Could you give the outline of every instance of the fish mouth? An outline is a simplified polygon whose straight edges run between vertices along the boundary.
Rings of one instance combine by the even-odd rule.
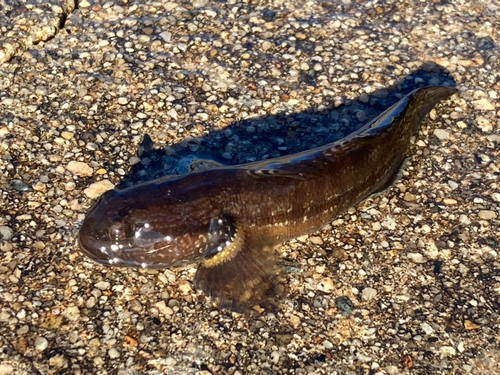
[[[122,267],[144,269],[164,269],[173,266],[179,266],[188,263],[187,261],[179,261],[174,264],[170,263],[156,262],[141,262],[137,260],[130,260],[120,257],[111,250],[112,243],[99,241],[92,237],[84,234],[80,231],[78,238],[78,246],[83,254],[94,262],[107,266],[114,267]],[[121,250],[124,254],[133,254],[139,252],[144,252],[142,248],[138,247],[134,247],[129,243],[127,247]]]
[[[108,266],[119,267],[148,268],[142,264],[137,262],[124,259],[117,256],[111,249],[111,243],[108,242],[104,243],[80,232],[78,240],[78,244],[81,251],[88,258],[97,263]],[[130,249],[131,252],[136,249]]]
[[[101,242],[96,240],[89,236],[84,234],[80,231],[78,238],[78,245],[82,253],[93,261],[101,264],[108,265],[114,264],[113,259],[114,257],[110,256],[109,252],[101,249],[107,249],[107,246],[103,246]]]

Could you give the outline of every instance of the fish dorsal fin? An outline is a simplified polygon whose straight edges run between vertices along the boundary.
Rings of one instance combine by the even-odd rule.
[[[308,177],[299,173],[293,173],[287,170],[283,169],[277,169],[281,166],[272,167],[274,166],[266,166],[266,167],[255,169],[249,169],[247,172],[252,175],[259,178],[274,177],[283,177],[304,180]]]

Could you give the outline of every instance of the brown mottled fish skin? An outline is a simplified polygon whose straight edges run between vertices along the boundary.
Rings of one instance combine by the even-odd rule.
[[[456,89],[440,86],[416,89],[371,122],[342,140],[300,153],[255,163],[214,169],[151,181],[122,190],[113,190],[105,193],[87,215],[79,234],[79,244],[84,254],[97,262],[113,266],[145,268],[165,268],[189,263],[200,262],[194,283],[222,307],[238,310],[247,309],[273,293],[275,274],[272,248],[286,240],[316,231],[347,209],[374,193],[390,185],[402,165],[412,136],[416,133],[422,120],[437,103],[455,93]]]

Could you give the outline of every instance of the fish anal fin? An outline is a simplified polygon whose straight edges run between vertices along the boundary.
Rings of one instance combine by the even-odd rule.
[[[410,158],[408,157],[402,160],[402,161],[395,170],[392,175],[390,175],[386,181],[374,192],[369,196],[369,198],[373,198],[384,194],[398,181],[402,178],[403,171],[407,163]]]
[[[236,312],[249,313],[255,305],[272,302],[271,297],[276,296],[276,283],[277,279],[274,258],[274,248],[263,246],[251,246],[245,242],[243,234],[238,232],[237,239],[218,255],[201,263],[195,275],[194,284],[216,303],[221,308],[225,308]],[[230,252],[230,256],[223,255],[225,251]]]

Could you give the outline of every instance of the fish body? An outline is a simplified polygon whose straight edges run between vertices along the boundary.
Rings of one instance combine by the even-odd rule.
[[[137,185],[123,190],[107,191],[87,215],[79,233],[79,245],[85,255],[97,262],[113,266],[145,268],[164,268],[200,262],[194,283],[221,306],[236,310],[247,309],[273,291],[274,282],[273,247],[287,240],[316,231],[346,210],[372,194],[390,186],[400,169],[413,136],[417,131],[422,120],[437,103],[455,93],[456,89],[440,86],[416,89],[357,131],[338,141],[300,153],[248,164],[218,168],[176,176],[171,176]]]

